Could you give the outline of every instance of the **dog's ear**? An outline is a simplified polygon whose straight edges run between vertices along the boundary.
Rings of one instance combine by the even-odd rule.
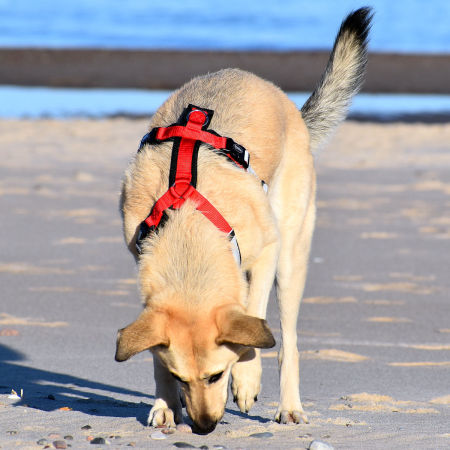
[[[272,348],[275,344],[275,340],[265,320],[255,317],[247,315],[237,309],[231,308],[222,308],[217,312],[216,321],[219,332],[216,342],[218,345],[227,344],[239,344],[244,346],[260,348]]]
[[[148,310],[144,310],[140,315],[136,321],[124,328],[118,331],[115,360],[120,362],[128,359],[138,353],[159,345],[168,346],[169,342],[165,332],[165,325],[167,317],[165,313]]]

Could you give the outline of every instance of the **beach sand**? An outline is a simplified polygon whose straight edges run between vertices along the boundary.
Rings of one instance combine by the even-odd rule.
[[[74,448],[91,448],[93,438],[107,439],[102,447],[173,448],[176,442],[207,447],[305,449],[316,439],[338,448],[450,448],[450,307],[448,302],[450,254],[450,124],[345,122],[315,160],[318,173],[318,217],[305,296],[298,328],[301,357],[301,390],[304,407],[311,424],[281,425],[272,422],[279,390],[276,351],[263,352],[263,386],[258,402],[248,415],[240,413],[230,399],[222,421],[211,435],[201,436],[178,431],[157,441],[154,429],[144,426],[155,397],[150,354],[141,354],[121,365],[114,361],[116,331],[135,319],[140,309],[134,261],[122,241],[118,197],[122,173],[147,129],[147,121],[120,118],[99,120],[0,120],[0,448],[39,448],[70,445]],[[272,294],[268,319],[278,343],[280,336],[276,304]]]

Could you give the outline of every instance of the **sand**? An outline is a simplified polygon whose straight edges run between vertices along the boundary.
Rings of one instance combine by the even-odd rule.
[[[273,422],[278,392],[277,354],[274,349],[263,352],[263,385],[259,400],[248,415],[240,413],[230,399],[222,421],[211,435],[201,436],[177,431],[160,441],[144,423],[155,398],[150,354],[142,354],[121,365],[113,361],[116,330],[133,321],[140,311],[135,264],[122,242],[118,198],[121,176],[147,127],[147,121],[120,118],[100,120],[0,120],[0,287],[0,448],[43,448],[61,439],[74,448],[92,448],[89,439],[101,437],[109,442],[102,447],[173,448],[175,442],[232,448],[307,448],[315,438],[338,448],[450,448],[450,331],[449,280],[450,200],[450,124],[345,122],[317,158],[319,211],[305,296],[298,328],[301,354],[301,394],[310,425],[280,425]],[[274,297],[269,304],[269,322],[279,343],[280,330]]]

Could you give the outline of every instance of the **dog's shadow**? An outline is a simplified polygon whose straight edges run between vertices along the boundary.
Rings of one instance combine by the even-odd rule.
[[[19,363],[25,360],[25,355],[0,344],[0,394],[10,394],[13,388],[18,396],[14,406],[25,406],[47,412],[58,410],[62,408],[81,412],[88,415],[123,418],[128,417],[135,417],[141,424],[146,425],[148,413],[152,405],[147,402],[155,397],[141,392],[128,389],[65,374],[24,366]],[[114,393],[118,396],[132,396],[134,400],[120,400],[114,397]]]
[[[22,389],[24,395],[15,402],[13,406],[25,406],[47,412],[69,408],[74,411],[78,411],[88,415],[120,418],[133,417],[143,425],[147,425],[147,418],[152,405],[149,401],[154,400],[154,396],[144,393],[74,376],[25,366],[19,363],[26,359],[24,355],[10,348],[0,344],[0,394],[7,395],[14,389],[20,398]],[[269,419],[256,415],[245,414],[230,408],[226,408],[226,413],[232,415],[257,421],[261,423],[271,422]],[[118,400],[114,395],[123,396],[132,396],[134,400]],[[186,421],[190,423],[189,417],[185,417]]]

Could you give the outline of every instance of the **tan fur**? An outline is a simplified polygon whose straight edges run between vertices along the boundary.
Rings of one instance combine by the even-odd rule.
[[[279,355],[280,371],[280,400],[275,419],[283,423],[307,421],[301,405],[299,390],[299,366],[296,329],[298,313],[305,282],[310,245],[314,227],[316,180],[308,130],[297,108],[280,89],[250,73],[235,69],[228,69],[193,79],[173,94],[153,116],[149,127],[167,126],[177,121],[185,107],[192,104],[215,111],[209,128],[240,143],[250,152],[252,166],[258,177],[243,171],[202,143],[199,151],[197,188],[220,212],[235,230],[242,257],[241,268],[235,262],[228,239],[188,201],[178,211],[168,211],[169,218],[160,230],[146,238],[142,255],[138,256],[135,250],[137,230],[155,202],[167,189],[172,144],[168,142],[155,146],[147,146],[135,156],[125,175],[121,200],[126,243],[138,262],[140,291],[146,308],[135,322],[118,333],[116,360],[125,360],[137,352],[149,349],[153,352],[157,398],[149,416],[149,424],[173,426],[182,420],[182,404],[180,398],[184,395],[189,416],[200,431],[210,432],[223,415],[227,397],[228,378],[232,374],[232,393],[241,411],[249,411],[260,390],[261,364],[259,348],[273,347],[274,341],[265,321],[268,298],[275,276],[283,339]],[[260,178],[269,185],[268,195],[262,190]],[[319,95],[310,107],[316,109]]]

